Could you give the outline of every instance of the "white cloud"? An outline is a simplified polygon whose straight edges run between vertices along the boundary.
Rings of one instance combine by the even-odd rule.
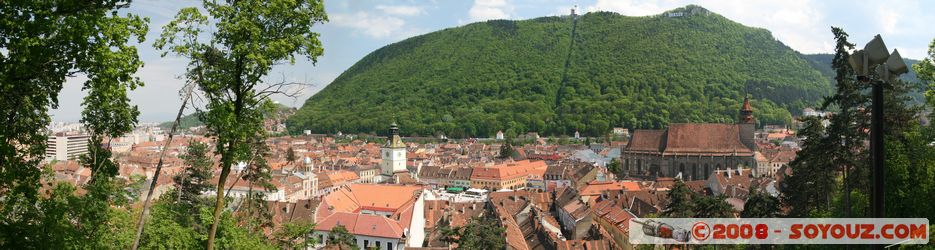
[[[339,13],[330,15],[331,23],[338,26],[354,28],[361,31],[366,35],[375,38],[384,38],[389,37],[402,29],[406,23],[401,19],[396,17],[375,15],[362,11],[351,14],[347,14]]]
[[[508,19],[513,11],[514,7],[505,0],[475,0],[473,5],[469,10],[469,16],[472,21],[484,21],[494,19]]]
[[[422,14],[426,13],[422,7],[414,6],[395,6],[379,5],[374,8],[382,11],[387,14],[393,15],[404,16],[413,16]]]
[[[642,16],[658,14],[668,9],[668,8],[661,6],[659,4],[668,5],[673,5],[677,6],[680,4],[671,4],[675,1],[643,1],[621,0],[597,0],[594,5],[585,7],[586,12],[607,11],[616,12],[624,15],[633,16]]]
[[[805,53],[830,52],[833,48],[830,30],[831,24],[827,23],[824,16],[816,6],[820,4],[811,0],[759,1],[733,1],[711,0],[692,1],[682,0],[654,0],[646,1],[624,0],[598,0],[593,4],[584,8],[587,12],[600,11],[611,11],[630,16],[639,16],[654,15],[669,10],[691,4],[699,5],[732,20],[748,26],[765,28],[771,31],[774,37],[796,50]]]

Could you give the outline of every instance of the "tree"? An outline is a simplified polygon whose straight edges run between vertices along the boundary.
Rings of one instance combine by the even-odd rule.
[[[744,209],[741,214],[741,217],[746,218],[771,218],[779,216],[781,204],[778,198],[757,189],[752,189],[744,205]]]
[[[471,222],[463,226],[461,230],[460,237],[457,242],[459,249],[502,249],[506,248],[505,234],[505,228],[501,227],[495,219],[488,216],[472,218]]]
[[[700,196],[693,199],[692,209],[695,217],[698,218],[733,218],[733,206],[726,202],[727,196],[723,195],[711,196]]]
[[[826,132],[826,138],[819,147],[821,152],[815,152],[823,155],[831,162],[835,162],[835,170],[840,170],[844,179],[844,214],[849,215],[851,209],[849,192],[851,188],[857,188],[858,190],[869,191],[869,186],[866,181],[869,177],[868,165],[869,157],[864,147],[863,141],[867,139],[869,135],[865,132],[869,127],[869,113],[863,111],[869,105],[868,85],[857,81],[855,72],[849,64],[850,52],[855,46],[848,41],[848,34],[838,27],[831,27],[836,41],[835,53],[831,66],[835,74],[834,78],[836,92],[824,99],[823,108],[837,107],[838,111],[830,120],[830,124]]]
[[[327,240],[327,244],[332,245],[336,245],[340,249],[358,249],[354,235],[350,234],[348,230],[342,225],[337,225],[331,229]]]
[[[616,175],[621,176],[623,175],[621,167],[621,163],[618,158],[613,158],[607,165],[607,169]]]
[[[439,222],[438,231],[440,235],[440,240],[444,242],[449,245],[453,244],[458,242],[457,241],[461,236],[461,227],[451,227],[449,220],[446,218],[442,218]]]
[[[663,210],[662,215],[666,217],[679,218],[692,218],[695,214],[693,208],[692,200],[695,195],[680,179],[676,179],[674,185],[667,194],[669,202],[665,209]]]
[[[214,249],[216,233],[224,204],[224,185],[235,161],[247,161],[250,155],[249,139],[264,136],[262,107],[270,105],[268,97],[274,94],[280,94],[292,87],[293,83],[267,83],[263,80],[276,64],[294,62],[296,56],[303,56],[314,62],[322,53],[322,47],[317,34],[311,30],[315,24],[327,21],[321,0],[281,0],[269,1],[253,0],[233,1],[220,3],[206,0],[201,4],[211,17],[203,15],[198,8],[192,7],[180,10],[175,19],[163,28],[163,33],[153,46],[166,52],[189,59],[186,78],[195,83],[206,101],[205,110],[198,112],[208,131],[207,135],[216,139],[215,155],[221,155],[219,179],[212,226],[208,235],[207,249]],[[214,26],[204,30],[202,26]]]
[[[835,170],[827,155],[822,141],[825,140],[824,129],[820,119],[816,117],[807,117],[800,120],[804,123],[804,128],[799,131],[799,135],[805,138],[802,144],[802,150],[798,152],[797,157],[789,164],[792,174],[786,177],[781,187],[781,199],[784,205],[790,207],[789,217],[806,217],[816,214],[827,212],[830,206],[831,194],[834,189]]]
[[[0,47],[0,106],[0,113],[5,127],[0,132],[0,193],[3,200],[0,209],[0,248],[30,247],[48,249],[71,247],[100,248],[108,244],[99,240],[110,234],[112,228],[98,223],[105,221],[114,214],[110,202],[126,202],[122,188],[123,183],[114,180],[117,165],[108,159],[110,153],[104,143],[106,139],[121,135],[132,128],[137,121],[138,110],[127,98],[126,92],[144,84],[133,74],[142,66],[135,47],[126,44],[132,39],[142,42],[148,28],[146,19],[132,14],[118,14],[118,10],[129,7],[130,1],[103,1],[91,4],[81,1],[58,1],[50,2],[14,1],[0,4]],[[82,122],[92,136],[89,142],[89,156],[82,159],[81,163],[92,170],[92,176],[84,195],[75,195],[71,186],[54,184],[55,195],[40,198],[39,191],[41,174],[39,164],[44,157],[47,136],[45,128],[50,122],[49,109],[58,107],[58,95],[67,79],[81,75],[86,76],[82,89],[88,92],[83,101]]]
[[[183,172],[174,177],[177,191],[177,202],[184,204],[192,209],[192,212],[196,212],[196,206],[193,206],[197,203],[202,192],[209,190],[212,186],[209,182],[213,175],[213,161],[208,155],[209,152],[208,145],[191,139],[184,155],[180,156],[184,164],[188,166]]]
[[[315,224],[311,223],[294,222],[283,223],[278,231],[274,233],[274,237],[281,249],[292,249],[297,250],[310,248],[316,244],[316,237],[307,237],[314,231]]]
[[[291,147],[289,147],[286,153],[286,160],[289,162],[294,164],[297,159],[293,148]]]
[[[500,159],[507,159],[512,158],[513,154],[512,141],[512,139],[508,139],[501,145],[498,157]]]

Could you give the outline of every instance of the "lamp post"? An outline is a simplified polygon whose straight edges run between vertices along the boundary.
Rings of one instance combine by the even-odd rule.
[[[880,218],[885,217],[884,194],[884,165],[885,161],[883,133],[884,117],[883,89],[885,84],[891,84],[901,74],[908,72],[908,68],[897,50],[890,55],[880,35],[876,35],[862,50],[855,51],[850,57],[849,61],[857,76],[858,81],[872,84],[871,131],[870,137],[872,164],[872,209],[873,217]],[[872,71],[876,75],[870,75]]]

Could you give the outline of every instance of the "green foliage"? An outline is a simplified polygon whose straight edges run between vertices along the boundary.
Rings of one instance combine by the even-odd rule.
[[[770,218],[777,217],[780,213],[781,204],[779,199],[765,192],[756,189],[752,189],[744,205],[744,209],[741,214],[741,217],[746,218]]]
[[[726,202],[727,197],[722,194],[715,196],[699,196],[693,199],[692,207],[694,211],[694,216],[698,218],[733,218],[733,206]]]
[[[676,218],[690,218],[694,216],[694,211],[692,201],[695,194],[679,179],[677,179],[667,195],[669,202],[662,213],[662,216]]]
[[[310,248],[316,244],[316,237],[309,237],[313,232],[315,225],[310,223],[293,222],[289,222],[282,225],[279,231],[275,232],[274,236],[278,244],[281,249],[292,249],[297,250]]]
[[[500,147],[499,153],[497,158],[502,159],[507,159],[512,158],[514,151],[512,145],[512,140],[506,140]]]
[[[285,157],[288,162],[293,163],[297,160],[297,157],[293,148],[291,147],[290,146],[287,150],[286,155]]]
[[[799,131],[799,135],[806,138],[802,144],[802,150],[798,152],[797,156],[789,165],[793,175],[785,177],[783,184],[780,188],[782,193],[781,199],[784,205],[791,208],[788,216],[793,217],[806,217],[817,211],[829,211],[830,196],[835,188],[835,167],[824,153],[822,141],[824,140],[824,130],[820,120],[815,117],[808,117],[802,120],[805,127]]]
[[[327,241],[327,245],[333,245],[338,246],[339,249],[351,249],[355,250],[358,249],[354,235],[350,234],[348,230],[342,225],[338,225],[333,227],[328,236]]]
[[[119,14],[119,10],[129,6],[130,1],[101,1],[90,5],[83,1],[5,1],[0,6],[0,68],[0,115],[3,119],[4,127],[0,134],[0,248],[36,248],[40,249],[107,248],[117,236],[105,222],[112,216],[113,206],[123,206],[130,198],[122,188],[125,183],[114,179],[117,167],[109,158],[111,153],[102,145],[104,137],[116,137],[130,130],[137,121],[138,110],[127,98],[127,91],[143,85],[134,74],[142,65],[135,47],[127,45],[131,38],[141,42],[148,29],[147,20],[132,14]],[[50,120],[48,109],[58,107],[58,96],[66,79],[79,75],[88,76],[81,88],[88,93],[82,103],[83,108],[81,121],[93,137],[89,142],[90,156],[82,159],[81,163],[92,170],[91,181],[83,187],[84,195],[78,195],[72,186],[50,182],[47,195],[40,195],[40,162],[45,156],[47,133],[45,129]]]
[[[194,140],[190,140],[186,153],[180,156],[184,163],[188,166],[183,172],[172,178],[176,184],[177,195],[176,199],[179,203],[189,207],[192,212],[197,212],[196,205],[202,192],[209,190],[213,186],[208,182],[212,179],[213,173],[213,161],[208,154],[209,152],[208,145]]]
[[[278,93],[285,83],[267,83],[263,80],[277,63],[294,63],[296,55],[314,61],[324,52],[317,33],[312,31],[313,26],[327,20],[322,1],[318,0],[250,0],[219,3],[205,0],[202,4],[208,15],[201,14],[201,9],[195,7],[183,8],[170,23],[163,27],[163,32],[154,45],[158,49],[188,59],[187,78],[197,86],[206,101],[205,109],[195,111],[208,130],[207,135],[216,139],[215,153],[221,157],[219,181],[217,187],[217,199],[213,214],[214,218],[206,247],[214,250],[216,233],[224,203],[223,195],[225,183],[233,163],[239,161],[252,162],[254,141],[262,142],[266,135],[263,126],[264,114],[271,112],[273,106],[268,97]],[[252,176],[259,180],[261,171]]]
[[[607,165],[607,169],[613,173],[618,176],[623,176],[624,173],[622,172],[621,163],[618,158],[613,158]]]
[[[469,250],[480,249],[506,249],[505,228],[500,226],[497,219],[486,216],[478,218],[472,218],[470,222],[462,227],[458,235],[461,237],[457,241],[459,249],[465,249]]]
[[[496,20],[471,24],[418,36],[378,49],[360,60],[313,97],[287,122],[290,132],[296,134],[306,129],[318,133],[382,131],[386,121],[395,116],[401,127],[410,133],[426,135],[441,132],[450,137],[490,137],[499,130],[513,134],[537,131],[544,135],[572,134],[577,129],[585,136],[604,136],[612,127],[657,128],[676,122],[734,122],[745,91],[752,94],[759,124],[791,124],[791,113],[815,104],[830,91],[829,79],[810,66],[807,60],[772,37],[768,30],[746,27],[713,13],[673,18],[662,16],[631,17],[605,12],[580,15],[572,38],[573,20],[567,17],[548,17],[519,21]]]

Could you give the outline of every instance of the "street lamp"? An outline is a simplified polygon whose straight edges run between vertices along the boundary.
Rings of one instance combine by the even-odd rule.
[[[849,63],[856,72],[857,80],[866,83],[872,83],[871,132],[871,150],[873,178],[872,203],[873,216],[877,218],[884,217],[884,157],[883,127],[884,123],[883,114],[883,90],[884,84],[891,84],[901,74],[908,72],[908,68],[896,49],[890,55],[880,35],[876,35],[871,41],[866,44],[863,50],[856,51],[849,57]],[[871,69],[875,69],[876,80],[870,75]]]

